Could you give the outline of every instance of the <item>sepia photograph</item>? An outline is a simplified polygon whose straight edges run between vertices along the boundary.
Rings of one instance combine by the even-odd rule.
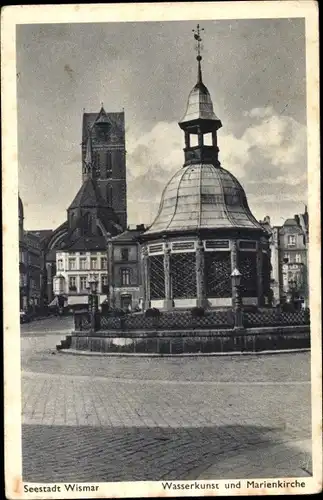
[[[5,403],[6,493],[8,498],[77,498],[147,496],[181,496],[306,493],[319,491],[322,477],[321,392],[321,328],[318,49],[318,15],[316,2],[259,2],[193,3],[167,4],[36,6],[5,7],[2,13],[3,169]]]

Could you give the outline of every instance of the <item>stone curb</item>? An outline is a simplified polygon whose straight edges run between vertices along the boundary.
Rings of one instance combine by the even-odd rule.
[[[20,334],[25,337],[27,336],[31,336],[35,337],[37,336],[56,335],[63,335],[67,336],[70,334],[70,330],[52,330],[40,331],[30,330],[28,331],[21,331]]]
[[[102,356],[137,357],[199,357],[222,356],[229,356],[264,355],[268,355],[304,352],[310,351],[310,348],[301,348],[299,349],[272,350],[252,352],[250,351],[242,352],[238,351],[218,353],[192,353],[170,354],[146,353],[130,353],[108,352],[104,352],[84,351],[73,349],[61,349],[57,352],[70,355],[93,356]]]

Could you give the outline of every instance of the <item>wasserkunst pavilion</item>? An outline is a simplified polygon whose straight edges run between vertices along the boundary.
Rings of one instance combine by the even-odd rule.
[[[223,124],[214,112],[210,94],[202,79],[200,50],[197,57],[198,65],[197,82],[189,95],[186,112],[179,123],[185,137],[184,164],[168,182],[162,194],[159,210],[155,219],[149,228],[142,236],[142,258],[145,308],[154,307],[165,310],[198,306],[210,308],[232,306],[233,292],[231,273],[236,268],[241,272],[241,292],[243,305],[261,306],[265,304],[270,285],[270,258],[268,240],[268,235],[250,211],[244,189],[234,175],[222,167],[219,160],[217,132]]]

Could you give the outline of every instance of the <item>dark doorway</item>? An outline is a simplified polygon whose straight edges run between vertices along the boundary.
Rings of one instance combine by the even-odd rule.
[[[132,298],[131,294],[127,294],[125,295],[121,295],[121,309],[126,310],[131,310],[132,306]]]

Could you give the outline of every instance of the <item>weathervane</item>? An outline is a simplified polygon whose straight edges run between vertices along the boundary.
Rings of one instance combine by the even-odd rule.
[[[201,25],[197,24],[197,28],[192,30],[193,34],[194,32],[194,37],[197,42],[196,49],[198,53],[197,59],[199,62],[202,58],[201,53],[202,43],[201,32],[204,31],[204,28],[200,28],[200,26]]]

